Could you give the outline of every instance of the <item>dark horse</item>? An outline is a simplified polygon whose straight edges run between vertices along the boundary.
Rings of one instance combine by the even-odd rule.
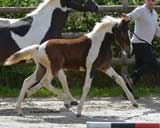
[[[96,12],[98,11],[98,7],[94,0],[44,0],[44,2],[39,5],[37,9],[32,12],[28,14],[23,18],[19,19],[8,19],[0,18],[0,62],[2,63],[12,54],[17,51],[30,45],[36,44],[40,44],[47,40],[53,38],[51,39],[55,38],[57,39],[62,37],[62,32],[66,22],[68,15],[68,13],[71,8],[76,10],[83,11],[87,11]],[[39,65],[37,80],[34,84],[36,84],[36,82],[39,82],[45,73],[45,68],[41,65]],[[69,94],[71,97],[73,101],[75,99],[74,98]]]
[[[91,83],[95,75],[96,70],[100,70],[111,77],[115,79],[115,80],[122,88],[131,102],[134,107],[138,106],[134,98],[128,89],[122,77],[117,74],[111,66],[112,55],[112,51],[111,47],[112,43],[116,40],[121,45],[122,49],[126,49],[130,46],[130,42],[128,32],[128,22],[123,19],[117,19],[110,17],[106,17],[99,23],[97,23],[93,30],[89,33],[79,38],[75,39],[55,39],[49,40],[44,43],[40,45],[33,45],[19,51],[11,56],[5,63],[7,65],[11,65],[19,62],[22,60],[33,59],[36,64],[38,69],[39,64],[43,65],[47,71],[46,73],[37,86],[39,88],[42,86],[46,87],[49,90],[58,95],[62,96],[58,90],[53,86],[51,84],[52,79],[56,76],[61,76],[62,81],[63,81],[65,86],[67,86],[66,81],[66,77],[64,73],[63,69],[74,69],[79,70],[83,68],[86,72],[86,77],[83,90],[83,94],[80,100],[79,106],[78,107],[78,111],[77,115],[80,116],[81,114],[82,107],[90,89]],[[17,103],[16,109],[20,115],[22,112],[21,107],[21,103],[28,89],[36,82],[37,69],[33,74],[24,81]],[[62,98],[67,98],[66,96]]]

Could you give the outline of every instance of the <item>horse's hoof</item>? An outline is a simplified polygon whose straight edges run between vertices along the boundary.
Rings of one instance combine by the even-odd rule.
[[[20,110],[21,111],[17,111],[18,116],[23,116],[24,115],[22,111]]]
[[[20,110],[17,106],[15,109],[15,111],[16,111],[18,116],[23,116],[23,112],[21,108]]]
[[[133,107],[138,108],[139,107],[138,104],[133,104]]]
[[[18,113],[18,116],[22,117],[23,115],[23,113]]]
[[[81,117],[81,114],[77,114],[76,117]]]
[[[73,106],[77,106],[78,104],[78,102],[76,101],[72,101],[70,105]]]
[[[66,104],[64,104],[65,108],[69,109],[70,107],[70,105]]]

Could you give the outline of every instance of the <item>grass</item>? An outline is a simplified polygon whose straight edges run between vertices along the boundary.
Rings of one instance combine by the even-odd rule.
[[[0,70],[0,97],[16,97],[19,95],[20,89],[24,79],[30,75],[35,70],[35,66],[31,65],[24,66],[16,65],[15,66],[7,67],[1,67]],[[112,96],[110,97],[119,96],[123,94],[122,90],[115,82],[104,74],[100,72],[97,72],[95,78],[92,83],[91,89],[89,93],[88,97],[107,97]],[[157,86],[155,86],[154,77],[152,78],[150,74],[149,77],[146,78],[141,81],[135,88],[135,94],[139,96],[145,96],[153,94],[159,94],[160,96],[160,89],[159,82],[157,82]],[[66,72],[67,78],[71,92],[75,97],[80,97],[82,93],[83,88],[82,86],[84,82],[85,74],[85,72]],[[41,89],[34,95],[32,96],[37,97],[47,97],[56,96],[49,92],[45,89]],[[62,90],[58,79],[54,79],[53,84],[57,87]],[[116,67],[115,65],[116,71],[120,71],[120,67]],[[159,78],[156,80],[159,81]]]
[[[120,87],[119,86],[115,86],[111,87],[112,86],[107,86],[102,88],[97,86],[93,86],[95,87],[91,87],[91,89],[89,93],[88,97],[113,97],[122,95],[122,91]],[[160,95],[160,87],[157,87],[159,86],[153,88],[152,86],[146,85],[146,86],[142,84],[137,87],[136,87],[135,91],[134,91],[136,95],[141,96],[147,96],[153,94]],[[0,97],[17,97],[20,91],[21,90],[17,88],[15,89],[8,87],[1,86],[0,91]],[[32,97],[50,97],[55,96],[50,92],[43,88],[42,88]],[[79,85],[75,85],[70,88],[72,94],[76,97],[80,97],[82,93],[82,87]],[[62,90],[59,86],[58,88],[61,90]]]

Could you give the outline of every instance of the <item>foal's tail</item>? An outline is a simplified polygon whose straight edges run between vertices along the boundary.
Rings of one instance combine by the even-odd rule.
[[[40,45],[34,45],[27,47],[23,49],[22,49],[19,51],[10,56],[4,63],[4,65],[12,65],[17,63],[23,60],[28,60],[33,58],[33,56],[34,52],[38,50],[39,46]]]

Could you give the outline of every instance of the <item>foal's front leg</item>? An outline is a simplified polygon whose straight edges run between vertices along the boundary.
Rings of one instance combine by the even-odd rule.
[[[71,105],[78,105],[78,103],[75,98],[74,98],[70,92],[70,90],[69,90],[66,76],[64,72],[65,71],[61,69],[58,73],[57,75],[62,85],[64,92],[66,95],[67,96],[65,101],[64,102],[65,105],[68,109],[70,106]]]
[[[137,104],[135,99],[132,94],[127,87],[122,77],[116,73],[112,67],[110,67],[110,68],[104,71],[103,72],[112,78],[114,78],[117,83],[119,84],[126,94],[128,98],[131,102],[134,107],[138,107],[138,104]]]
[[[83,93],[81,97],[80,102],[78,106],[77,115],[77,117],[80,117],[81,115],[82,108],[85,100],[87,96],[91,86],[91,83],[93,79],[93,77],[91,77],[91,68],[88,68],[86,74],[86,76],[84,85],[83,89]]]

